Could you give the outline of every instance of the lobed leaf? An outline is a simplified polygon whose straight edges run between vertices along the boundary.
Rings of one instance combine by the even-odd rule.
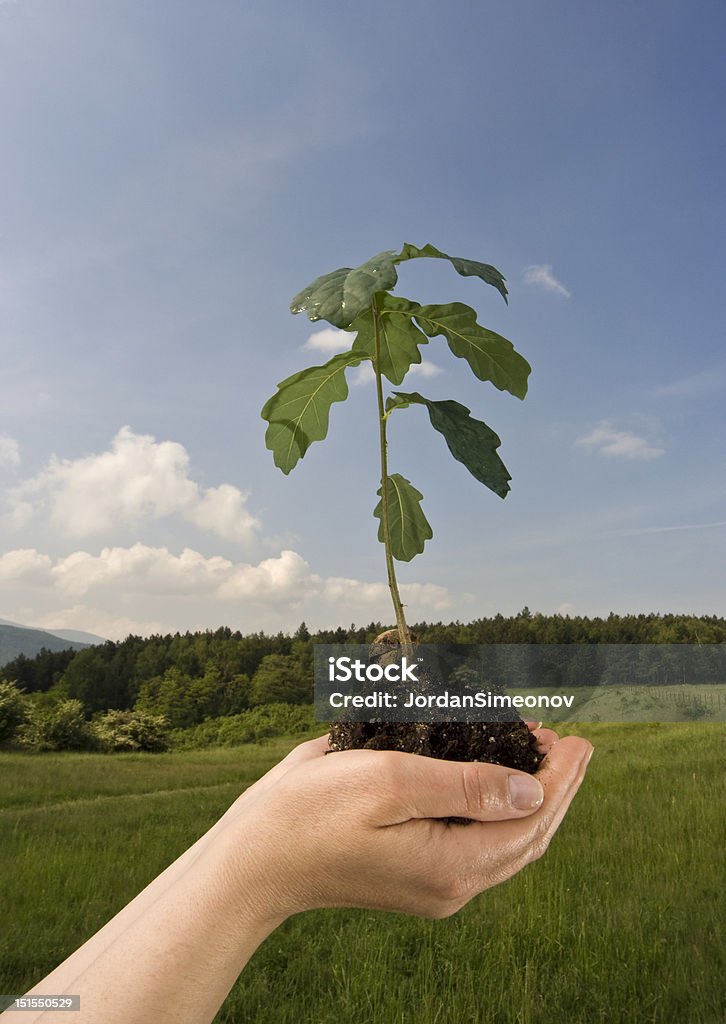
[[[366,356],[360,353],[349,351],[334,356],[325,364],[308,368],[293,375],[278,384],[278,392],[265,403],[260,415],[270,423],[266,432],[266,447],[272,451],[275,464],[287,475],[304,455],[313,442],[325,438],[328,432],[330,408],[334,402],[344,401],[349,394],[345,373],[346,368],[358,365]]]
[[[424,550],[425,541],[432,538],[433,532],[421,508],[422,494],[405,478],[398,474],[389,474],[387,482],[387,501],[389,505],[392,555],[399,561],[410,561]],[[384,544],[383,515],[383,486],[377,492],[381,499],[374,510],[374,516],[381,520],[378,532],[378,539]]]
[[[475,276],[492,286],[500,293],[506,302],[508,302],[508,291],[505,284],[506,280],[499,270],[493,266],[476,261],[450,256],[430,244],[426,244],[423,248],[419,248],[409,243],[404,243],[401,252],[395,256],[395,262],[398,263],[412,259],[425,257],[446,259],[451,263],[456,271],[462,276]]]
[[[375,294],[390,291],[397,282],[396,264],[416,258],[438,258],[448,260],[460,276],[475,276],[496,288],[507,302],[508,293],[503,275],[493,266],[476,261],[450,256],[430,244],[420,248],[405,242],[400,253],[390,250],[383,251],[356,268],[343,267],[317,278],[293,298],[289,309],[295,314],[306,311],[310,321],[325,320],[338,328],[347,329],[366,310]]]
[[[395,385],[400,385],[412,364],[421,362],[420,344],[428,344],[428,338],[413,322],[413,316],[420,306],[406,299],[385,294],[380,297],[379,315],[380,331],[380,372]],[[375,361],[375,343],[372,312],[370,308],[358,318],[351,327],[359,331],[352,348]]]
[[[360,314],[369,307],[373,295],[380,291],[386,291],[394,287],[397,281],[397,273],[394,260],[395,252],[391,250],[380,253],[356,268],[341,268],[316,279],[293,298],[289,309],[295,314],[305,310],[311,321],[323,319],[337,327],[347,329]]]
[[[515,349],[510,341],[498,334],[483,327],[476,322],[476,312],[464,303],[455,302],[450,304],[420,306],[414,315],[417,323],[428,337],[445,336],[451,350],[457,356],[466,360],[477,377],[483,381],[490,381],[500,390],[505,390],[523,400],[527,391],[527,380],[532,367]]]
[[[394,392],[396,397],[387,399],[386,412],[414,404],[421,404],[427,408],[432,426],[443,435],[451,454],[466,467],[475,478],[503,498],[509,493],[511,476],[497,452],[501,442],[499,437],[487,424],[472,417],[468,408],[453,400],[433,401],[427,399],[418,393],[408,393]]]

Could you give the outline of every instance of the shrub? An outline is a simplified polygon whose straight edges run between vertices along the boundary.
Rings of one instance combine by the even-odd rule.
[[[92,749],[95,745],[94,738],[84,716],[83,704],[78,700],[70,699],[61,701],[51,706],[46,706],[29,704],[27,708],[27,720],[18,731],[18,739],[22,745],[28,748],[42,751],[77,750]]]
[[[22,690],[12,683],[0,679],[0,743],[6,742],[13,739],[19,727],[25,719],[25,708]]]
[[[152,714],[141,710],[130,711],[110,710],[95,719],[91,726],[93,734],[103,750],[110,752],[136,751],[161,752],[168,748],[169,721],[165,716]]]
[[[314,719],[312,706],[277,703],[262,705],[233,716],[210,719],[190,729],[174,731],[171,736],[174,747],[188,748],[221,746],[237,746],[280,735],[308,735],[322,728]]]

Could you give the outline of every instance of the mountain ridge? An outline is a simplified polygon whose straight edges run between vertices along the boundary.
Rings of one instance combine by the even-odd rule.
[[[42,650],[60,651],[69,649],[80,650],[93,645],[91,642],[74,639],[46,630],[27,627],[1,619],[0,624],[0,670],[5,665],[21,655],[32,658]],[[106,642],[101,638],[96,638],[96,642],[101,643]],[[79,631],[62,631],[77,635]],[[84,634],[89,637],[94,634]]]

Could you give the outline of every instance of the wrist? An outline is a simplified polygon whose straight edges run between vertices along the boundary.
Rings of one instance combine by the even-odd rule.
[[[229,927],[244,937],[254,935],[260,944],[273,931],[297,910],[290,897],[290,888],[274,854],[275,845],[253,826],[247,829],[233,828],[216,838],[205,851],[208,870],[218,888],[220,910]]]

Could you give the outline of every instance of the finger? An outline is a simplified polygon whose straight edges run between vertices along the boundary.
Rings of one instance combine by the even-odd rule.
[[[460,831],[461,854],[476,859],[495,847],[502,851],[504,864],[532,860],[543,851],[562,819],[583,778],[593,747],[585,740],[572,736],[555,743],[537,777],[543,786],[545,794],[544,800],[539,810],[522,820],[503,821],[490,824],[485,830],[476,824]]]
[[[586,773],[589,756],[585,756],[580,763],[578,769],[567,790],[558,794],[554,800],[551,814],[545,826],[541,824],[533,829],[530,839],[524,846],[521,853],[515,856],[509,855],[500,860],[496,870],[497,882],[504,882],[541,857],[546,852],[553,837],[563,820],[583,780]],[[496,827],[490,824],[489,828]]]
[[[552,816],[548,830],[548,839],[557,830],[577,793],[585,777],[590,759],[589,755],[582,760],[576,777],[570,787]]]
[[[538,773],[545,786],[552,780],[571,770],[573,766],[578,768],[584,757],[589,759],[594,748],[590,742],[581,737],[573,736],[568,736],[556,741]]]
[[[517,844],[522,854],[532,860],[542,855],[562,820],[584,777],[593,749],[589,741],[571,735],[554,744],[538,774],[545,791],[545,798],[541,808],[519,832]]]
[[[533,732],[536,739],[537,750],[541,753],[547,754],[551,748],[559,739],[558,734],[550,729],[539,729]]]
[[[379,824],[398,824],[409,819],[459,817],[482,821],[498,821],[530,815],[540,807],[544,798],[544,790],[538,779],[526,773],[498,765],[476,762],[455,762],[395,752],[378,752],[386,757],[389,782],[389,819]]]
[[[506,877],[510,877],[543,855],[549,847],[550,842],[563,820],[584,779],[592,752],[592,748],[582,759],[570,784],[566,791],[559,794],[548,809],[549,813],[547,817],[542,819],[532,841],[518,858],[505,867]]]
[[[546,795],[542,810],[542,821],[545,832],[545,838],[546,844],[559,826],[583,780],[593,753],[594,747],[589,742],[580,740],[577,747],[573,744],[567,744],[571,749],[567,751],[568,757],[574,758],[579,751],[580,759],[573,774],[571,765],[568,765],[568,773],[571,777],[570,785],[564,790],[560,787],[550,803],[547,798],[550,790],[547,774],[543,780]],[[558,743],[547,758],[542,769],[543,773],[551,773],[557,771],[557,767],[553,763],[558,746],[568,740],[580,739],[576,737],[568,737]]]
[[[550,729],[542,729],[542,722],[529,720],[525,720],[525,723],[528,727],[530,731],[535,737],[537,741],[537,750],[541,753],[546,754],[554,743],[559,739],[558,734]]]

